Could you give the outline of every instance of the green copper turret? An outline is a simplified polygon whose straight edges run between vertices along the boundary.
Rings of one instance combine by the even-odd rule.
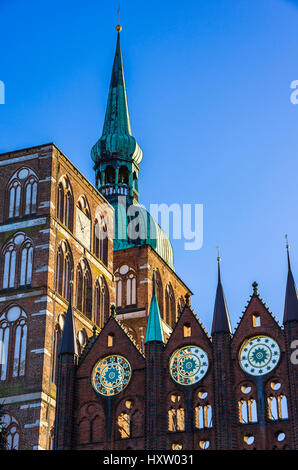
[[[111,203],[120,195],[125,195],[132,201],[133,199],[138,200],[138,182],[139,164],[142,159],[142,152],[135,138],[132,136],[130,119],[128,107],[120,42],[120,34],[118,31],[116,47],[104,124],[101,137],[93,147],[91,151],[91,157],[95,164],[94,168],[96,172],[96,185],[99,190]]]

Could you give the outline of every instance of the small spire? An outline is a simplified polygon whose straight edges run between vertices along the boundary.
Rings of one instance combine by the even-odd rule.
[[[153,280],[152,294],[146,331],[145,342],[146,343],[155,341],[165,343],[164,335],[158,302],[156,295],[156,285],[155,287],[156,277],[155,270],[154,268],[153,273],[152,282]]]
[[[76,355],[78,354],[77,350],[77,346],[75,336],[75,331],[73,314],[72,307],[72,289],[73,281],[70,281],[70,288],[69,303],[67,312],[64,325],[62,337],[59,349],[58,356],[65,354],[69,354]]]
[[[190,294],[187,292],[185,295],[185,301],[186,305],[190,306]]]
[[[286,289],[285,300],[284,313],[283,322],[284,324],[290,321],[298,321],[298,298],[296,285],[294,279],[291,268],[289,248],[288,238],[286,234],[285,239],[286,237],[287,262],[288,260],[288,272]]]
[[[231,326],[227,307],[223,289],[221,282],[220,263],[221,259],[219,255],[219,248],[217,247],[218,254],[217,258],[218,268],[218,282],[215,301],[213,317],[212,332],[212,336],[216,333],[223,332],[227,332],[231,334]]]
[[[259,295],[258,290],[258,284],[255,280],[252,284],[253,290],[253,295],[257,296]]]

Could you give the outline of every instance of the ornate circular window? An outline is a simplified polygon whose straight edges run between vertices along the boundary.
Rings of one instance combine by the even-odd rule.
[[[111,355],[99,360],[92,371],[92,379],[91,379],[93,387],[97,393],[106,396],[112,396],[121,392],[128,384],[132,375],[130,363],[124,357],[117,355]]]
[[[245,341],[240,349],[239,358],[239,362],[242,369],[249,374],[255,376],[261,376],[267,374],[275,368],[280,358],[280,349],[277,342],[271,338],[266,336],[256,336]]]
[[[200,381],[204,377],[207,372],[209,363],[207,354],[204,350],[197,346],[190,345],[190,346],[183,347],[178,349],[172,354],[169,365],[171,377],[173,378],[173,380],[182,385],[192,385]]]

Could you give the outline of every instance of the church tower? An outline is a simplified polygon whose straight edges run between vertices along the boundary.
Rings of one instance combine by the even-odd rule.
[[[132,133],[124,75],[120,37],[121,26],[118,24],[116,47],[108,96],[105,117],[101,136],[91,150],[91,157],[94,163],[95,177],[95,184],[101,194],[107,199],[114,209],[114,269],[116,293],[116,307],[117,319],[122,321],[135,341],[144,348],[144,343],[152,289],[153,270],[156,270],[156,292],[160,310],[163,332],[168,337],[184,304],[184,295],[190,291],[175,272],[172,245],[167,235],[146,209],[139,202],[138,178],[143,154],[141,149]]]

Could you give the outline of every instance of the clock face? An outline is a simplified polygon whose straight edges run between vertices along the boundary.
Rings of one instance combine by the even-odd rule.
[[[92,371],[92,385],[96,392],[105,396],[112,396],[118,394],[128,385],[132,375],[130,363],[124,357],[117,355],[111,355],[99,360]]]
[[[239,362],[242,369],[247,373],[254,376],[261,376],[266,374],[275,368],[280,358],[280,349],[278,343],[268,336],[256,336],[245,341],[241,347],[239,355]]]
[[[90,219],[86,216],[84,212],[82,211],[77,207],[76,210],[76,236],[81,243],[89,250],[90,250],[91,246],[91,223]]]
[[[207,354],[204,350],[197,346],[190,345],[176,350],[172,355],[170,361],[169,367],[171,376],[173,380],[180,384],[185,385],[192,385],[200,381],[205,375],[208,369],[209,362]]]

